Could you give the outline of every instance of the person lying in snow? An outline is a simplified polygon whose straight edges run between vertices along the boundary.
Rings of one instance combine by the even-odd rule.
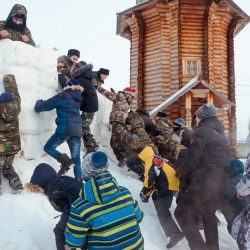
[[[124,187],[119,186],[116,180],[108,170],[108,157],[102,150],[86,155],[83,160],[82,165],[83,178],[86,182],[83,186],[79,196],[82,196],[72,204],[70,215],[65,233],[67,245],[74,247],[80,247],[85,245],[86,249],[110,250],[133,249],[141,250],[144,249],[144,241],[138,223],[142,220],[143,214],[139,207],[138,202],[134,200],[129,190]]]
[[[6,92],[3,92],[0,96],[0,159],[0,196],[1,194],[1,173],[7,179],[9,180],[9,184],[13,191],[12,192],[13,194],[20,193],[23,189],[22,183],[17,173],[12,165],[16,154],[21,150],[21,144],[19,130],[19,124],[18,115],[21,110],[21,99],[19,94],[18,89],[14,75],[4,75],[3,78],[4,88]]]
[[[6,20],[7,21],[0,21],[0,40],[3,39],[9,39],[13,41],[20,41],[26,43],[35,47],[35,44],[32,38],[30,30],[26,27],[27,13],[27,11],[25,7],[19,4],[15,4],[11,10]]]
[[[173,197],[179,188],[179,178],[175,176],[176,172],[175,169],[166,162],[160,157],[155,155],[151,147],[145,147],[139,155],[139,157],[143,163],[145,171],[144,172],[144,176],[143,187],[140,196],[143,202],[148,202],[150,196],[153,190],[152,198],[159,220],[163,229],[165,233],[166,237],[170,237],[170,240],[166,247],[169,249],[173,247],[184,237],[182,233],[173,219],[171,214],[169,210],[172,203]]]
[[[56,109],[57,115],[56,121],[57,127],[55,132],[47,142],[44,147],[44,151],[55,159],[60,163],[61,163],[60,170],[58,173],[59,176],[65,173],[74,165],[74,174],[76,179],[81,179],[81,172],[80,151],[81,147],[82,125],[81,117],[79,111],[82,99],[81,93],[85,90],[75,79],[71,79],[71,80],[67,82],[67,86],[62,90],[64,91],[45,101],[41,100],[37,100],[34,110],[37,112],[52,111],[50,110]],[[71,153],[72,161],[67,154],[58,152],[56,148],[64,142],[67,142]]]
[[[238,198],[241,199],[246,196],[248,202],[248,206],[244,208],[238,216],[237,216],[233,222],[231,233],[232,236],[236,241],[240,250],[243,250],[250,249],[250,241],[249,237],[250,233],[250,203],[249,205],[250,197],[250,152],[245,163],[245,174],[243,179],[236,185],[237,195]]]
[[[35,169],[32,175],[30,182],[25,184],[25,189],[29,190],[36,193],[44,193],[48,197],[49,201],[55,210],[62,213],[59,221],[54,229],[57,250],[65,250],[65,238],[64,233],[69,215],[70,211],[70,206],[73,202],[79,198],[79,193],[81,189],[83,184],[77,180],[69,176],[65,176],[59,177],[54,169],[49,165],[45,163],[40,163]]]
[[[117,92],[119,93],[115,93],[108,91],[100,86],[96,86],[94,85],[99,93],[101,94],[113,102],[112,109],[109,118],[109,123],[112,124],[112,130],[111,134],[110,145],[118,161],[119,161],[118,166],[120,167],[124,166],[125,159],[126,155],[126,150],[120,145],[118,141],[115,140],[115,131],[120,128],[124,129],[125,127],[124,123],[127,116],[128,116],[128,112],[130,108],[130,105],[135,101],[137,97],[136,90],[132,88],[128,87],[121,91]]]

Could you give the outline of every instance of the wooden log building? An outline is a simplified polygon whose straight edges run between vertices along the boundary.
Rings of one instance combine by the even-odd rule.
[[[131,41],[130,58],[130,85],[138,89],[138,101],[132,108],[144,107],[154,115],[157,110],[167,112],[172,121],[181,116],[187,121],[187,125],[191,126],[191,120],[199,106],[205,103],[214,103],[219,109],[219,118],[224,124],[231,141],[232,147],[236,150],[236,127],[235,92],[234,47],[234,36],[238,34],[250,20],[250,17],[231,0],[136,0],[136,6],[117,14],[117,34]],[[202,75],[199,81],[192,85],[192,89],[184,88],[194,77]],[[220,96],[207,87],[212,87]],[[171,97],[178,92],[177,99]],[[166,101],[170,98],[171,102]]]

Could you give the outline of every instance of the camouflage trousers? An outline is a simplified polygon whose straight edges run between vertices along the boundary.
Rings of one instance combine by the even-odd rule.
[[[82,134],[83,142],[85,147],[98,147],[98,146],[92,134],[91,133],[90,126],[93,120],[95,113],[87,112],[82,112],[81,116],[82,118]]]
[[[11,188],[15,190],[21,186],[22,186],[22,183],[20,179],[18,174],[16,173],[14,168],[12,165],[12,164],[14,160],[15,154],[12,155],[0,156],[0,185],[2,184],[1,177],[2,173],[4,177],[9,180],[9,184]]]
[[[113,152],[115,155],[118,161],[125,159],[126,155],[126,149],[121,146],[115,139],[116,131],[119,129],[124,129],[126,128],[124,124],[116,122],[113,122],[112,125],[111,137],[110,141],[110,145],[113,150]]]

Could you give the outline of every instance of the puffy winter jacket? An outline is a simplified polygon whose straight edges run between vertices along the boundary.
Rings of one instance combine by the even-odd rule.
[[[143,214],[139,207],[138,203],[133,198],[128,189],[119,186],[115,179],[107,170],[90,179],[90,180],[85,183],[81,191],[81,197],[72,204],[70,215],[65,233],[66,241],[69,246],[80,247],[86,242],[88,243],[88,250],[96,249],[101,250],[108,250],[135,249],[137,250],[144,249],[144,243],[138,223],[141,221]]]
[[[56,133],[70,136],[74,136],[81,137],[82,135],[82,122],[79,109],[81,104],[82,99],[81,92],[84,89],[80,86],[74,86],[72,87],[65,87],[64,91],[45,101],[43,101],[38,104],[34,108],[36,112],[50,111],[56,108],[57,116],[55,121],[57,125]]]
[[[38,185],[43,188],[45,193],[54,209],[60,212],[66,212],[68,215],[70,211],[70,207],[73,202],[79,198],[79,194],[83,184],[77,180],[71,177],[67,176],[63,176],[59,177],[54,169],[48,164],[43,163],[38,165],[33,174],[31,178],[31,183]],[[39,174],[40,171],[43,171],[43,174]]]
[[[193,188],[216,197],[222,197],[227,193],[229,181],[228,164],[230,153],[230,143],[228,138],[224,133],[224,125],[220,122],[216,116],[212,116],[201,120],[198,125],[198,129],[194,131],[193,136],[193,142],[190,147],[188,155],[186,160],[177,170],[177,175],[185,175],[194,172],[193,179],[190,185]]]
[[[128,115],[128,112],[130,108],[130,105],[136,100],[137,96],[136,94],[128,91],[123,91],[125,92],[120,91],[117,93],[115,93],[108,91],[105,89],[101,87],[98,87],[97,89],[100,94],[101,94],[113,102],[112,109],[109,117],[109,121],[110,123],[114,122],[125,123],[125,120]]]
[[[16,153],[21,150],[21,144],[19,130],[19,124],[18,115],[21,109],[21,100],[14,75],[5,75],[3,78],[4,87],[6,92],[11,92],[14,97],[14,101],[4,103],[0,103],[0,155],[11,155]]]
[[[82,96],[83,100],[82,101],[80,110],[84,112],[97,112],[98,110],[98,99],[97,94],[92,82],[93,76],[92,69],[93,67],[90,63],[79,68],[73,73],[72,72],[71,77],[76,79],[76,80],[80,82],[80,84],[84,89],[84,93],[83,91]]]

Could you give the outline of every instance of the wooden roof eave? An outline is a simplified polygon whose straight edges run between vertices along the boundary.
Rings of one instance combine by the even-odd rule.
[[[220,107],[224,105],[225,104],[229,106],[229,109],[231,109],[231,106],[235,106],[236,105],[222,95],[221,93],[216,90],[210,85],[203,80],[202,81],[199,75],[191,80],[183,87],[178,91],[150,112],[150,117],[152,118],[156,115],[158,111],[162,111],[163,110],[181,97],[189,91],[198,85],[198,83],[201,83],[213,93],[220,101],[213,103],[218,107]]]

